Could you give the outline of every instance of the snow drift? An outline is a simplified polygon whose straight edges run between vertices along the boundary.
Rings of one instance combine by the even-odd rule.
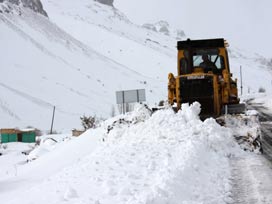
[[[103,126],[95,130],[87,132],[79,139],[88,138],[90,133],[93,137],[97,137],[101,140],[92,151],[84,157],[79,157],[72,166],[68,166],[60,172],[33,186],[31,190],[33,196],[29,197],[21,191],[10,203],[17,203],[19,199],[28,202],[50,203],[54,202],[61,203],[98,203],[102,204],[121,203],[137,204],[142,203],[154,204],[163,203],[210,203],[224,203],[231,200],[230,195],[230,175],[229,158],[236,154],[240,154],[240,149],[233,139],[229,130],[220,126],[211,118],[203,122],[199,119],[200,106],[197,102],[192,105],[183,105],[183,110],[176,114],[170,109],[159,111],[150,116],[149,111],[141,107],[135,112],[127,116],[114,118],[118,120],[128,121],[115,126],[108,134],[108,125],[113,124],[114,119],[105,122]],[[42,162],[43,157],[32,162]],[[100,134],[93,136],[93,131]],[[84,146],[91,145],[85,142]],[[76,140],[71,140],[74,145]],[[50,154],[54,154],[53,150]]]

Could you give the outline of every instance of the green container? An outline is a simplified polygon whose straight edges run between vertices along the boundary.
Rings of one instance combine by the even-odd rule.
[[[13,133],[15,134],[9,134],[9,142],[17,142],[18,140],[17,134]]]
[[[26,133],[22,133],[22,142],[29,143],[35,143],[36,139],[36,137],[35,132],[24,132]]]
[[[26,132],[27,133],[22,133],[22,142],[27,143],[28,143],[28,133]]]
[[[4,143],[13,142],[17,142],[18,140],[17,134],[13,133],[14,134],[2,133],[1,136],[1,142]]]
[[[1,135],[1,143],[8,143],[9,141],[9,134],[4,133],[2,134]]]
[[[23,132],[21,135],[20,133],[18,137],[18,135],[15,133],[10,134],[8,133],[4,133],[0,134],[1,139],[1,143],[16,142],[18,142],[18,140],[23,141],[21,142],[28,143],[35,143],[36,141],[36,136],[35,132]],[[19,137],[19,139],[17,138]]]

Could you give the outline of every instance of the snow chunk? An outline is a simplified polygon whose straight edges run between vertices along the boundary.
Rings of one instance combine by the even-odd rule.
[[[75,198],[79,197],[78,196],[77,191],[74,189],[70,187],[69,186],[65,192],[64,197],[64,199],[68,201],[69,200]]]
[[[179,114],[187,120],[185,121],[195,120],[199,120],[199,115],[201,111],[201,110],[200,106],[201,107],[200,103],[196,102],[194,102],[190,107],[188,103],[184,104],[182,104],[182,108],[181,106],[182,111],[179,111]]]
[[[249,116],[257,116],[259,114],[258,111],[254,110],[247,110],[245,114]]]

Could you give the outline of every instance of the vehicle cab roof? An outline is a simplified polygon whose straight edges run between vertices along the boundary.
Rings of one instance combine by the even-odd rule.
[[[196,40],[192,40],[188,39],[185,41],[178,41],[177,44],[177,49],[180,50],[189,49],[206,48],[214,48],[225,47],[225,40],[222,38],[219,38],[215,39],[210,39]]]

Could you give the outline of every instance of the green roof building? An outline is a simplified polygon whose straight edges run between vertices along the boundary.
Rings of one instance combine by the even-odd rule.
[[[35,143],[36,141],[36,134],[34,129],[27,129],[23,130],[15,129],[0,129],[0,141],[1,143],[18,142],[31,143]]]

